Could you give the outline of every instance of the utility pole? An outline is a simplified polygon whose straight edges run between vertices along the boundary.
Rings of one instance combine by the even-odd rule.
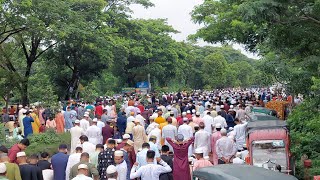
[[[148,78],[148,93],[152,92],[151,91],[151,87],[150,74],[150,59],[148,59],[148,66],[149,70],[148,71],[148,76],[147,74]]]

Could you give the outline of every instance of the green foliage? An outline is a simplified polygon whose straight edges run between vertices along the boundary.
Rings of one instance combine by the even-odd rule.
[[[28,137],[28,138],[30,141],[30,145],[26,150],[27,155],[36,154],[38,154],[45,151],[52,155],[53,154],[57,152],[60,144],[67,144],[69,148],[70,146],[71,141],[71,137],[70,133],[57,134],[52,130],[48,130],[47,132],[39,134],[34,134]]]
[[[292,114],[288,117],[288,122],[290,126],[291,144],[291,151],[296,159],[297,167],[297,177],[303,178],[303,165],[300,161],[300,159],[303,155],[307,155],[312,161],[313,167],[309,170],[312,176],[320,174],[320,148],[319,150],[320,142],[320,98],[314,98],[306,100],[300,105],[293,110]]]

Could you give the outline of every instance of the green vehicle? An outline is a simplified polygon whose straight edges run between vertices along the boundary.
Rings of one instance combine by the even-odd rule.
[[[193,179],[198,180],[296,180],[298,179],[293,176],[281,173],[276,171],[272,171],[259,167],[252,166],[246,165],[240,165],[226,164],[224,165],[220,165],[202,168],[199,169],[193,172]]]

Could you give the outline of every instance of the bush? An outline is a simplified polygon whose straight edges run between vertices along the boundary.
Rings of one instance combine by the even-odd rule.
[[[39,154],[44,151],[49,153],[51,155],[56,153],[60,144],[67,144],[69,148],[70,146],[71,141],[71,137],[70,133],[56,134],[53,130],[49,130],[44,133],[39,134],[35,134],[28,137],[28,138],[30,141],[30,145],[26,150],[27,155],[35,154]]]
[[[320,113],[320,107],[319,109],[320,101],[320,97],[315,97],[317,98],[309,99],[305,100],[302,104],[295,108],[290,116],[289,115],[288,122],[290,127],[291,143],[291,151],[295,157],[296,163],[296,174],[297,178],[302,179],[304,175],[303,165],[301,161],[301,157],[306,154],[308,158],[312,160],[312,167],[310,170],[310,176],[320,175]]]

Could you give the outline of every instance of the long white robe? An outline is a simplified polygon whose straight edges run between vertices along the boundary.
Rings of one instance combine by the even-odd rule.
[[[71,147],[70,151],[72,154],[75,150],[78,144],[80,144],[80,139],[79,141],[80,136],[84,134],[84,132],[82,128],[76,125],[77,126],[75,126],[70,129],[71,137]]]
[[[204,130],[202,129],[199,130],[199,131],[195,133],[194,149],[201,148],[202,148],[204,153],[203,154],[204,156],[208,156],[208,155],[211,150],[211,145],[210,140],[211,142],[210,134]]]
[[[161,150],[161,143],[160,145],[161,139],[161,130],[157,127],[151,131],[148,136],[148,141],[151,136],[155,136],[157,137],[156,142],[157,143],[155,143],[158,148],[158,150]]]
[[[126,180],[127,176],[127,171],[128,171],[126,162],[125,161],[124,159],[123,162],[119,164],[116,165],[116,167],[118,175],[117,180]]]
[[[203,117],[203,121],[205,125],[205,126],[204,130],[208,132],[210,135],[212,133],[212,129],[213,121],[214,121],[212,117],[210,115],[206,115]]]
[[[80,126],[85,132],[87,130],[90,125],[89,121],[85,119],[81,119],[80,122]]]
[[[146,132],[145,134],[145,130],[140,124],[134,127],[133,128],[132,132],[134,144],[134,149],[137,154],[138,150],[138,149],[142,148],[142,144],[147,141]]]
[[[184,136],[184,140],[189,139],[194,136],[193,135],[192,127],[188,125],[185,122],[183,125],[179,126],[178,130],[178,134],[182,134]],[[188,149],[188,156],[191,156],[193,152],[192,150],[192,146],[190,145]]]
[[[95,125],[93,125],[89,127],[88,128],[85,133],[88,138],[89,142],[90,142],[95,145],[100,144],[102,144],[102,133],[101,129],[97,126]]]

